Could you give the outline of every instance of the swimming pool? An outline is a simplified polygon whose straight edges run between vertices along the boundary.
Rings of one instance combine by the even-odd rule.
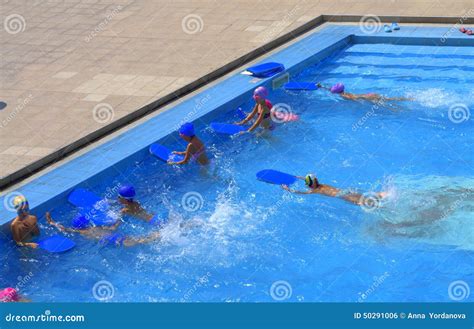
[[[163,230],[161,243],[131,248],[98,247],[97,243],[73,235],[78,247],[65,255],[53,255],[10,248],[11,252],[3,256],[0,285],[6,286],[32,272],[32,278],[23,290],[34,301],[98,301],[91,291],[97,283],[107,281],[105,288],[114,290],[112,301],[174,302],[179,301],[245,302],[266,301],[451,301],[447,286],[456,281],[473,282],[472,254],[474,249],[472,220],[474,216],[474,149],[473,122],[461,115],[474,106],[472,79],[474,48],[465,46],[400,45],[380,43],[351,43],[337,49],[324,61],[305,66],[290,76],[291,80],[333,83],[343,81],[348,91],[356,93],[376,92],[384,95],[410,97],[413,101],[384,104],[346,101],[320,90],[308,92],[290,92],[277,88],[271,92],[270,100],[301,116],[299,121],[278,126],[269,136],[228,138],[212,133],[208,126],[210,121],[235,121],[235,106],[220,109],[195,121],[199,134],[208,146],[219,180],[201,174],[195,165],[178,168],[169,167],[150,156],[112,168],[99,179],[87,181],[85,186],[99,195],[114,198],[114,188],[121,184],[134,184],[140,201],[150,210],[167,218],[171,212],[171,221]],[[278,187],[257,181],[254,173],[267,167],[303,176],[309,172],[315,173],[322,183],[365,191],[389,190],[391,195],[381,208],[362,208],[337,199],[314,195],[300,196],[289,194]],[[74,215],[74,209],[63,200],[54,207],[53,217],[66,225]],[[136,219],[126,218],[120,231],[134,235],[146,234],[150,228]],[[159,141],[173,149],[182,149],[184,145],[175,132]],[[252,103],[238,103],[248,112]],[[43,225],[43,232],[52,234],[54,230]]]

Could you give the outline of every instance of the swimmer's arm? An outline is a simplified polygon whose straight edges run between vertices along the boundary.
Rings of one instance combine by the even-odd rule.
[[[308,191],[300,191],[289,188],[289,186],[285,185],[281,185],[282,188],[287,191],[291,193],[298,194],[311,194],[314,192]]]
[[[46,212],[45,216],[48,223],[49,224],[57,229],[62,232],[78,232],[80,231],[71,228],[67,228],[60,224],[54,221],[53,220],[49,212]]]
[[[254,123],[247,131],[250,132],[254,131],[261,123],[263,120],[264,115],[263,110],[259,115],[257,119]]]
[[[175,165],[180,165],[188,163],[191,157],[191,144],[188,144],[188,145],[185,152],[182,153],[185,154],[184,159],[178,162],[168,162],[168,164],[172,165],[177,164]]]
[[[234,123],[237,125],[242,125],[246,123],[252,119],[255,115],[257,112],[258,108],[258,104],[256,104],[252,110],[247,116],[244,120]]]
[[[317,85],[316,83],[317,87],[321,89],[330,90],[330,88],[321,84],[322,83],[317,83]]]
[[[105,226],[101,227],[102,229],[107,230],[114,231],[120,226],[122,222],[121,220],[117,220],[114,224],[115,225],[109,226]]]
[[[187,152],[185,151],[173,151],[172,154],[176,154],[183,155]]]
[[[360,97],[354,94],[346,93],[341,93],[340,96],[345,99],[354,100],[358,99]]]

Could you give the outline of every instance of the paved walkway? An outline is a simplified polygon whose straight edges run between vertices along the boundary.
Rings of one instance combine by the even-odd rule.
[[[3,24],[0,33],[1,50],[0,101],[7,102],[7,107],[0,111],[0,177],[4,177],[92,132],[177,89],[284,33],[290,31],[321,14],[437,16],[452,16],[461,17],[467,13],[474,14],[473,1],[391,0],[384,1],[368,0],[355,1],[345,0],[306,0],[298,1],[270,0],[266,1],[250,0],[227,1],[209,0],[182,1],[172,0],[149,1],[141,0],[0,0],[0,17]]]

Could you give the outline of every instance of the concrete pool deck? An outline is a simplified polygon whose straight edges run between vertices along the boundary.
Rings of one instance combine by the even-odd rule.
[[[87,0],[67,1],[1,1],[3,28],[0,35],[2,44],[1,57],[0,101],[7,103],[7,107],[0,111],[0,178],[5,186],[21,176],[14,173],[34,170],[34,164],[57,152],[67,153],[68,145],[110,125],[164,96],[168,95],[233,60],[297,28],[321,14],[336,15],[344,14],[363,15],[437,16],[470,17],[474,11],[471,0],[452,3],[427,0],[401,1],[387,1],[382,4],[378,1],[243,1],[222,2],[212,1],[146,1],[132,0],[110,1]]]

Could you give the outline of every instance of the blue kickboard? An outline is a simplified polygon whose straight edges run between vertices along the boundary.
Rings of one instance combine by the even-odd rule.
[[[284,85],[284,89],[289,90],[317,90],[318,88],[317,84],[316,83],[308,82],[289,82]]]
[[[248,127],[232,124],[220,123],[214,122],[210,124],[210,126],[214,132],[224,134],[233,135],[247,130],[249,128]]]
[[[183,160],[184,159],[184,155],[172,154],[172,153],[168,148],[160,144],[155,143],[150,146],[149,150],[151,154],[155,156],[162,161],[167,162],[169,161],[174,162],[179,162]]]
[[[60,253],[65,252],[75,247],[75,242],[71,240],[66,237],[58,235],[54,235],[38,242],[39,247],[42,249],[52,253]]]
[[[70,193],[68,197],[68,201],[75,206],[82,209],[80,211],[82,214],[90,216],[92,221],[95,225],[102,226],[113,225],[117,220],[107,215],[109,204],[95,194],[85,189],[81,188],[76,188]]]
[[[268,170],[263,170],[258,172],[256,175],[257,179],[268,183],[282,185],[290,185],[296,182],[297,179],[296,176],[270,169],[266,169]]]
[[[247,68],[246,71],[251,72],[252,76],[262,78],[267,78],[285,70],[285,68],[283,64],[274,62],[269,62]]]
[[[75,188],[68,196],[68,201],[72,204],[77,207],[84,208],[93,208],[97,203],[101,201],[101,198],[95,194],[85,189],[81,188]]]

